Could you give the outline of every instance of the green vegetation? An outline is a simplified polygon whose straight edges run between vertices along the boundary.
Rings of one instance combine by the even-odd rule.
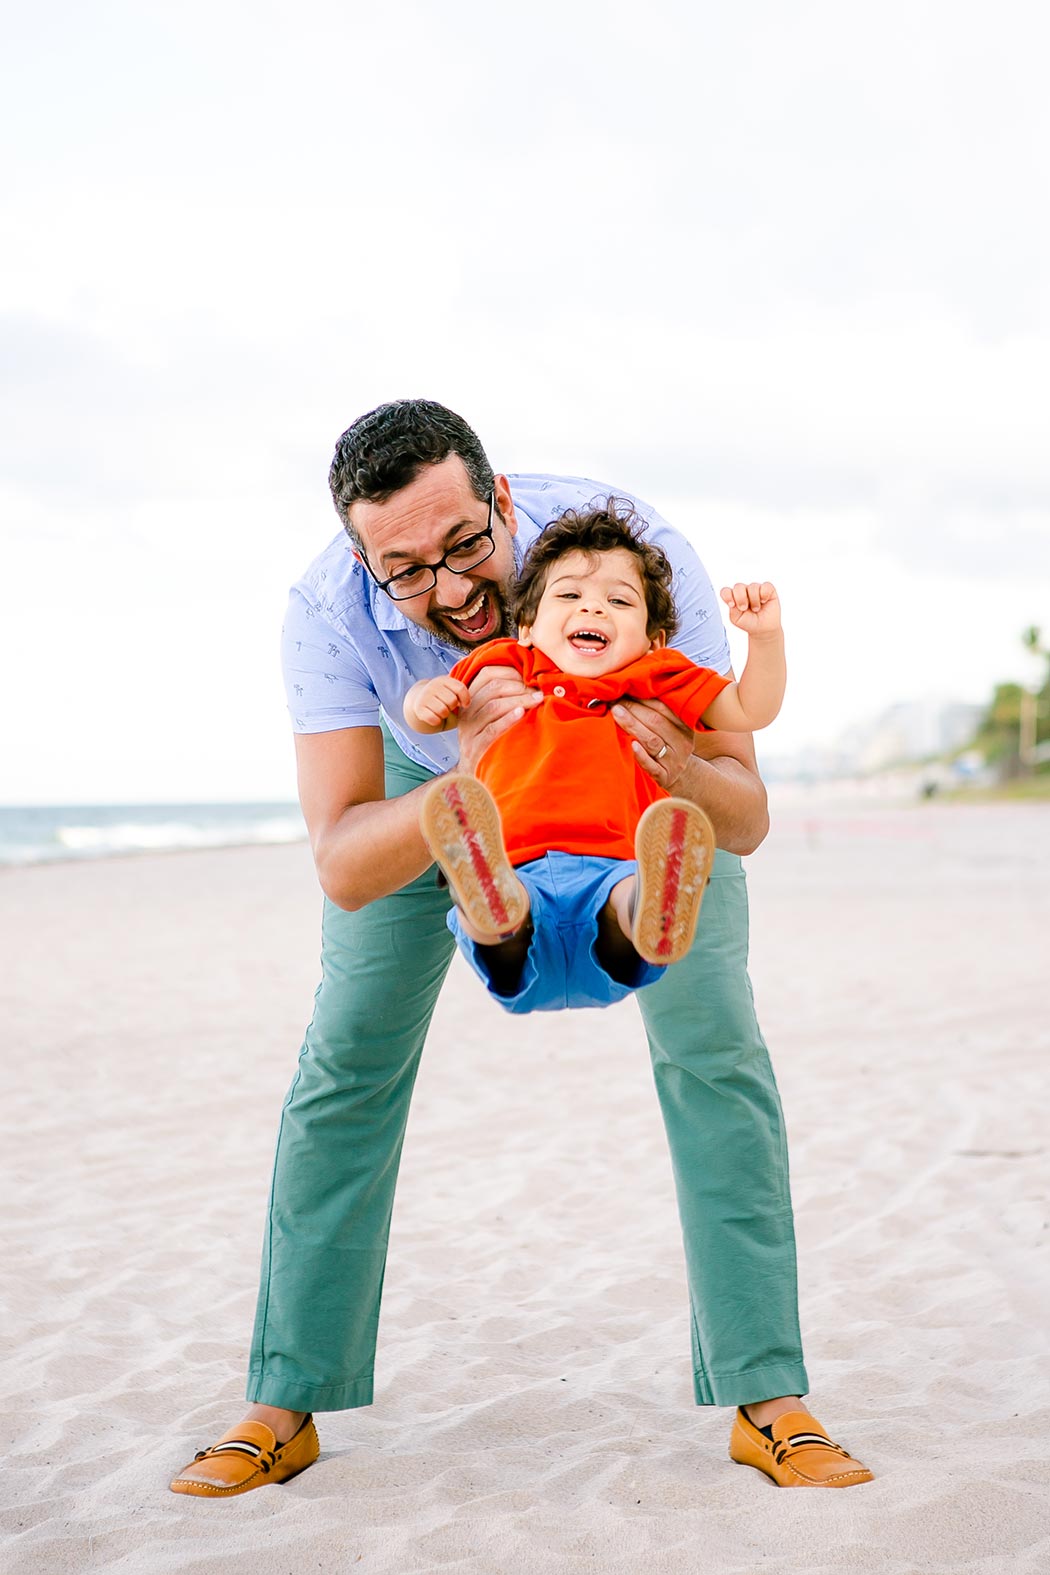
[[[977,750],[999,778],[997,787],[963,790],[951,796],[971,798],[1050,799],[1050,651],[1043,643],[1040,628],[1032,626],[1023,633],[1022,640],[1027,649],[1046,661],[1043,684],[1034,692],[1015,683],[998,684],[973,739],[959,754]]]
[[[973,740],[967,747],[979,750],[989,764],[998,768],[1002,776],[1011,778],[1020,774],[1022,767],[1021,754],[1021,716],[1024,692],[1017,683],[1005,683],[997,686]],[[1036,743],[1050,739],[1050,679],[1036,696]]]
[[[1044,768],[1031,776],[1015,778],[995,786],[953,788],[937,795],[938,802],[985,803],[1011,801],[1050,801],[1050,772]]]

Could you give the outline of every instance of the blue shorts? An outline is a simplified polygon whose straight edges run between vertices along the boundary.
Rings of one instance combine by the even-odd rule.
[[[638,960],[636,979],[625,985],[613,979],[595,957],[599,915],[614,885],[637,871],[635,862],[553,852],[515,869],[530,896],[533,930],[518,990],[511,996],[497,994],[478,953],[485,951],[463,933],[457,908],[451,908],[446,921],[461,951],[497,1002],[513,1013],[611,1005],[660,978],[667,969]]]

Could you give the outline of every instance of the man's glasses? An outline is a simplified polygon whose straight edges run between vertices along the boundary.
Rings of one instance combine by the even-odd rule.
[[[363,552],[361,556],[366,570],[377,586],[395,601],[409,599],[429,592],[436,586],[438,569],[445,568],[455,574],[463,574],[487,560],[495,551],[493,524],[494,490],[490,493],[487,524],[484,530],[473,533],[458,540],[440,560],[432,564],[419,564],[401,571],[385,581],[380,581],[371,569]]]

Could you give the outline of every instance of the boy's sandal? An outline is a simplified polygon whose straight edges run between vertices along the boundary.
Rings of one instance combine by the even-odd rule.
[[[170,1484],[171,1492],[214,1498],[238,1495],[264,1485],[286,1481],[314,1463],[319,1456],[319,1441],[312,1415],[307,1415],[292,1439],[279,1445],[271,1428],[258,1421],[243,1421],[229,1431],[211,1448],[199,1452]]]
[[[471,775],[452,773],[437,779],[423,795],[419,824],[429,848],[444,874],[457,906],[474,929],[495,937],[511,936],[521,929],[529,914],[529,900],[506,855],[497,805],[485,786]]]
[[[632,919],[632,943],[643,960],[656,965],[675,963],[685,956],[692,944],[701,905],[716,851],[715,834],[709,818],[700,807],[684,799],[664,798],[650,805],[639,820],[635,841],[637,880]]]

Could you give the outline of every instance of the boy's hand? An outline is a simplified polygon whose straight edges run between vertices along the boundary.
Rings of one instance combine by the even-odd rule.
[[[458,679],[443,675],[431,680],[415,702],[417,711],[421,720],[437,730],[443,730],[449,719],[457,714],[470,703],[470,693],[468,687]]]
[[[777,633],[781,628],[780,606],[775,587],[769,582],[753,582],[749,584],[740,583],[722,589],[721,596],[728,607],[730,622],[751,636]]]

